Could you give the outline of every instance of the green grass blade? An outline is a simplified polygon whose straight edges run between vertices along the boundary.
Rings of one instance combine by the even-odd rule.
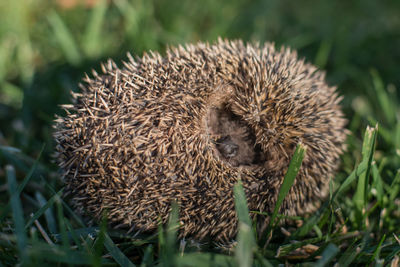
[[[107,218],[106,213],[103,215],[100,227],[100,230],[97,236],[97,238],[94,244],[94,254],[92,258],[92,266],[97,266],[97,267],[101,266],[101,257],[103,253],[104,244],[106,229],[107,231]]]
[[[388,254],[387,255],[385,259],[384,259],[386,262],[391,261],[395,261],[400,262],[400,245],[398,245],[392,248],[390,253]],[[395,264],[394,266],[396,266]]]
[[[63,206],[68,214],[70,214],[75,221],[79,224],[79,226],[83,228],[87,226],[85,224],[82,220],[69,206],[65,201],[61,199]]]
[[[367,200],[368,188],[368,184],[369,184],[368,180],[369,176],[374,153],[377,133],[377,126],[373,128],[371,127],[367,127],[364,137],[362,148],[362,157],[363,161],[367,161],[368,162],[366,170],[359,176],[356,192],[353,199],[355,205],[358,211],[358,214],[361,215],[365,206]]]
[[[374,261],[379,260],[380,252],[381,252],[382,246],[383,243],[386,238],[386,234],[384,234],[376,248],[370,260],[370,263]]]
[[[374,69],[372,69],[371,72],[372,79],[377,98],[379,105],[383,112],[386,120],[389,124],[393,125],[396,121],[396,117],[394,104],[391,100],[388,94],[385,89],[383,82],[377,71]]]
[[[106,248],[114,259],[120,266],[133,267],[135,266],[121,251],[114,243],[107,233],[105,233],[104,238],[104,244]]]
[[[61,235],[61,239],[63,248],[66,250],[68,249],[69,245],[70,245],[69,240],[67,233],[65,221],[66,219],[63,213],[63,207],[59,196],[57,194],[55,198],[55,199],[57,210],[57,216],[59,228]]]
[[[32,177],[38,166],[39,162],[40,159],[43,152],[45,148],[45,145],[43,145],[40,151],[38,156],[30,169],[28,173],[25,177],[21,184],[18,187],[18,193],[21,194],[23,190]]]
[[[389,144],[392,144],[394,140],[392,139],[396,136],[395,135],[390,128],[380,124],[379,126],[379,130],[378,134],[381,138],[382,136],[383,141]],[[375,125],[378,124],[378,120],[374,119],[373,117],[369,116],[367,119],[369,124],[371,125]]]
[[[11,153],[21,153],[21,150],[17,148],[9,146],[4,146],[0,145],[0,151],[5,151]]]
[[[325,249],[322,254],[321,256],[322,256],[316,263],[314,266],[316,267],[320,267],[327,266],[339,252],[339,248],[335,245],[331,243],[325,248]]]
[[[318,237],[306,239],[304,239],[300,241],[282,245],[278,248],[276,257],[283,257],[287,255],[291,252],[308,244],[315,244],[326,240],[326,236],[321,236],[323,237]],[[360,236],[360,232],[356,231],[354,232],[349,232],[345,234],[340,234],[332,235],[331,238],[331,242],[339,242],[343,240],[349,240],[356,238]]]
[[[101,33],[103,27],[107,6],[107,2],[108,1],[104,0],[97,1],[95,6],[92,10],[90,18],[83,39],[82,46],[84,50],[86,55],[91,58],[96,57],[100,54],[102,54],[102,50],[104,43],[104,38],[102,38]]]
[[[163,253],[164,249],[165,249],[166,243],[165,232],[163,228],[163,225],[161,217],[158,217],[158,248],[161,253]],[[160,254],[162,255],[164,254]]]
[[[261,251],[256,251],[255,254],[256,259],[260,262],[261,266],[268,267],[273,267],[274,265],[263,256],[260,252]],[[258,266],[257,264],[256,266]]]
[[[209,253],[185,253],[182,257],[178,257],[177,260],[177,266],[193,267],[204,266],[217,267],[238,266],[235,263],[234,258],[230,256],[221,254]]]
[[[66,58],[69,63],[73,65],[78,65],[81,61],[81,56],[79,51],[78,46],[74,38],[62,19],[55,11],[49,13],[47,18],[49,23],[53,30],[54,36]]]
[[[242,184],[242,183],[239,179],[238,183],[235,184],[234,189],[234,193],[235,207],[239,222],[241,222],[249,226],[251,226],[251,221],[249,216],[249,212],[246,198]]]
[[[11,206],[14,224],[15,226],[15,232],[17,239],[17,244],[20,257],[21,261],[23,262],[27,260],[26,257],[27,237],[24,227],[24,221],[22,205],[20,200],[18,191],[16,178],[15,171],[14,167],[7,165],[6,168],[6,173],[8,184],[8,189],[10,194],[11,202]]]
[[[75,221],[76,222],[78,223],[81,228],[85,228],[86,226],[84,222],[82,220],[69,206],[61,197],[60,200],[63,205],[63,206],[68,214],[70,214]],[[57,192],[53,189],[51,185],[49,185],[47,181],[43,179],[43,181],[46,185],[46,188],[52,192],[50,193],[56,194]]]
[[[398,121],[396,125],[394,139],[394,143],[397,155],[400,156],[400,122]]]
[[[9,38],[5,39],[5,38],[1,40],[0,45],[0,84],[6,83],[5,82],[5,81],[7,74],[7,69],[8,65],[12,59],[12,53],[9,52],[12,51],[13,47],[11,40]]]
[[[373,179],[373,189],[377,192],[375,192],[377,200],[380,206],[383,207],[383,199],[384,195],[383,182],[382,178],[379,172],[379,170],[376,164],[376,162],[372,162],[371,171]]]
[[[315,65],[316,65],[322,69],[325,68],[326,64],[327,64],[332,47],[332,41],[328,40],[324,40],[321,44],[316,55],[315,60]]]
[[[5,159],[5,161],[12,165],[17,169],[24,172],[29,172],[29,168],[27,164],[26,163],[25,158],[22,157],[20,151],[12,149],[9,149],[12,147],[6,147],[2,146],[4,147],[0,147],[0,156]]]
[[[177,244],[177,234],[179,227],[179,208],[177,203],[173,202],[171,206],[171,211],[169,217],[169,219],[165,233],[165,245],[162,250],[162,259],[161,259],[164,266],[175,266],[175,260],[177,249],[176,250]]]
[[[390,187],[391,189],[389,194],[389,198],[392,203],[398,195],[398,194],[400,190],[400,169],[399,169],[396,174],[396,175],[393,180]]]
[[[45,243],[40,243],[28,249],[28,255],[36,258],[43,259],[47,262],[52,262],[56,263],[61,264],[61,263],[70,264],[74,266],[79,265],[85,265],[87,266],[91,264],[90,256],[86,252],[72,250],[69,248],[64,248],[61,246],[52,246]],[[103,263],[107,263],[104,260]],[[62,264],[58,266],[63,266]]]
[[[250,220],[248,207],[245,194],[243,189],[242,182],[239,180],[237,184],[234,187],[234,191],[235,207],[238,218],[238,235],[237,239],[238,243],[235,249],[235,256],[238,266],[242,266],[247,267],[252,266],[253,257],[253,253],[256,246],[254,236],[252,230],[252,225]]]
[[[334,200],[338,196],[345,192],[346,188],[347,190],[351,184],[363,173],[367,170],[368,166],[368,160],[365,160],[359,163],[359,164],[346,179],[339,187],[337,191],[334,194],[332,198]]]
[[[59,199],[62,193],[63,189],[61,189],[54,195],[37,211],[36,211],[26,224],[25,226],[25,230],[26,229],[32,225],[34,221],[38,219],[41,216],[52,206],[55,201]]]
[[[305,221],[301,227],[296,230],[293,234],[293,237],[298,238],[303,237],[309,233],[314,227],[317,224],[321,217],[326,211],[329,206],[329,201],[325,201],[321,207],[309,218]]]
[[[357,248],[359,248],[359,245],[355,242],[350,246],[346,249],[346,250],[340,257],[337,262],[339,266],[344,267],[346,267],[350,265],[359,254],[359,251],[357,251]]]
[[[51,234],[53,234],[57,232],[57,226],[55,218],[51,207],[49,207],[44,213],[47,225]],[[35,197],[38,202],[40,206],[40,207],[44,207],[46,205],[47,201],[41,193],[37,191],[36,193],[35,191]]]
[[[127,0],[115,0],[114,2],[117,8],[118,8],[124,19],[125,33],[128,36],[136,36],[139,29],[139,25],[140,15],[138,11],[138,5],[134,6]]]
[[[140,266],[142,267],[149,266],[153,265],[154,260],[153,257],[154,253],[153,250],[153,245],[151,244],[149,244],[146,248],[144,252],[142,261]]]
[[[314,244],[318,242],[322,241],[326,238],[324,237],[315,237],[317,238],[312,238],[303,240],[295,243],[286,244],[279,246],[278,250],[277,251],[276,257],[283,257],[287,255],[291,252],[308,244]]]
[[[17,189],[18,195],[20,195],[24,189],[25,187],[33,176],[33,175],[37,168],[39,163],[39,159],[40,159],[45,146],[43,145],[41,150],[37,158],[30,169],[20,185],[19,185]],[[0,217],[0,222],[4,220],[10,210],[10,200],[8,204],[4,207],[3,212]],[[13,150],[18,152],[20,150]]]
[[[308,234],[318,222],[320,218],[325,212],[329,206],[330,202],[334,201],[337,197],[344,193],[349,187],[360,175],[366,171],[368,164],[368,160],[365,160],[360,163],[357,166],[352,172],[345,180],[336,191],[333,195],[331,201],[324,202],[322,206],[316,211],[314,215],[307,219],[303,225],[294,232],[293,237],[302,237]]]
[[[305,148],[302,143],[298,144],[295,151],[290,163],[279,192],[277,201],[269,223],[271,225],[273,225],[277,216],[279,210],[286,196],[294,182],[298,172],[300,169],[302,162],[303,159],[306,152],[306,148]]]
[[[65,222],[68,232],[67,231],[68,237],[70,237],[77,246],[79,251],[83,251],[84,249],[84,247],[82,245],[76,232],[73,228],[71,224],[68,220],[65,220]]]
[[[79,237],[82,238],[84,238],[90,235],[91,236],[96,236],[99,230],[99,228],[97,227],[88,227],[84,228],[74,229],[74,234]],[[56,242],[60,242],[62,239],[60,234],[54,234],[53,237],[55,241]],[[72,233],[70,232],[67,233],[69,239],[73,239]]]

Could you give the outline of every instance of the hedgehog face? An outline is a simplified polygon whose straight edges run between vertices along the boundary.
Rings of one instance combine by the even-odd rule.
[[[79,94],[74,94],[74,103],[63,107],[69,112],[63,117],[59,117],[55,126],[57,160],[63,173],[66,189],[77,211],[85,214],[95,222],[106,208],[112,225],[131,227],[143,231],[156,231],[159,215],[165,223],[173,200],[180,204],[181,235],[201,239],[208,237],[220,241],[231,240],[238,229],[232,190],[238,179],[242,180],[250,210],[269,213],[273,210],[279,189],[296,145],[301,141],[307,148],[307,153],[294,184],[282,205],[280,212],[287,215],[300,215],[314,211],[327,193],[328,182],[338,165],[347,131],[335,89],[325,83],[323,74],[314,67],[298,59],[296,54],[287,49],[276,50],[269,42],[261,46],[220,40],[212,45],[201,43],[167,50],[165,58],[156,53],[124,63],[124,68],[119,68],[111,61],[103,67],[104,74],[85,79],[86,83]],[[263,223],[269,218],[257,218]]]
[[[250,166],[263,162],[260,147],[255,142],[254,134],[249,126],[237,116],[226,106],[222,105],[221,107],[211,107],[208,113],[207,123],[208,131],[210,138],[213,142],[215,146],[214,150],[217,157],[218,157],[225,161],[230,165],[234,167],[243,166]]]

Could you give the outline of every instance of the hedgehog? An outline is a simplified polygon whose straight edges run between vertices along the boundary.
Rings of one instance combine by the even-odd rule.
[[[56,158],[61,170],[66,192],[75,210],[96,222],[106,210],[108,222],[112,227],[134,229],[140,232],[156,231],[160,220],[166,222],[173,202],[179,203],[180,236],[199,240],[210,239],[218,241],[232,240],[237,232],[238,223],[234,205],[233,186],[241,179],[250,212],[252,219],[265,224],[269,218],[265,214],[272,214],[280,187],[297,144],[302,143],[307,149],[302,165],[290,190],[278,212],[290,216],[304,216],[316,210],[327,194],[329,181],[334,175],[345,147],[346,121],[340,107],[341,98],[336,91],[336,87],[327,85],[324,73],[297,56],[296,51],[283,47],[277,50],[272,43],[259,44],[219,39],[213,43],[199,43],[167,48],[164,56],[156,52],[144,53],[142,57],[133,58],[128,52],[128,59],[120,69],[112,59],[102,65],[103,75],[93,71],[92,77],[86,76],[79,92],[72,92],[73,104],[63,106],[66,112],[64,116],[58,116],[55,124]]]

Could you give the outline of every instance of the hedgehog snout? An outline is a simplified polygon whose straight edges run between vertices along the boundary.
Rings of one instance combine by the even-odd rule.
[[[214,153],[222,160],[229,163],[232,167],[245,166],[249,166],[260,165],[265,157],[261,151],[260,145],[256,144],[255,136],[251,127],[239,116],[233,113],[233,112],[226,103],[221,101],[210,108],[207,117],[207,131],[210,135],[214,149]]]
[[[225,136],[217,140],[217,147],[221,154],[226,158],[231,158],[237,155],[237,154],[239,147],[236,143],[234,143],[231,137],[232,136],[227,135],[229,136]]]

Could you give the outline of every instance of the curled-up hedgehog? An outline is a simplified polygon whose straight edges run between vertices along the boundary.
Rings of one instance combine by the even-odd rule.
[[[280,187],[297,143],[301,143],[308,149],[293,186],[281,206],[280,213],[288,215],[302,215],[315,211],[328,190],[328,182],[337,168],[347,132],[336,89],[326,84],[323,73],[297,57],[296,52],[283,48],[277,51],[272,44],[256,45],[235,41],[220,40],[213,44],[199,43],[167,49],[165,57],[152,52],[134,60],[129,54],[121,69],[112,60],[102,66],[104,74],[94,73],[92,78],[86,77],[81,93],[73,93],[74,104],[64,106],[67,115],[58,118],[55,126],[56,156],[64,178],[67,193],[77,211],[88,215],[94,220],[100,219],[104,209],[108,211],[108,221],[115,226],[124,226],[142,231],[156,231],[159,217],[165,222],[169,215],[171,202],[176,201],[180,205],[181,236],[201,240],[207,237],[217,241],[232,240],[237,232],[237,219],[234,205],[233,186],[240,179],[243,184],[250,210],[265,213],[272,213]],[[269,218],[251,213],[261,223]]]

